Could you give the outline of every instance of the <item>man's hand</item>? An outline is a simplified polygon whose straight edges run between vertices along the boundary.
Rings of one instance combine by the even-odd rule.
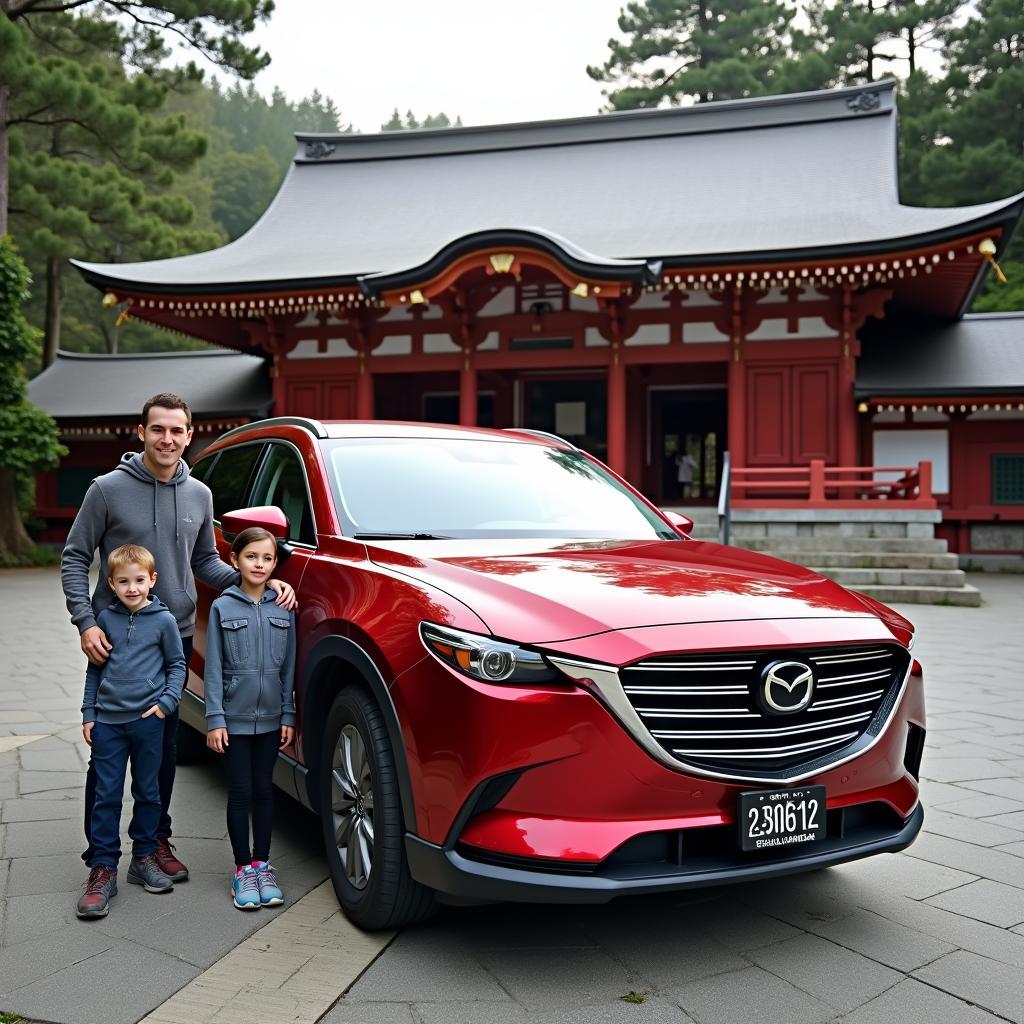
[[[226,728],[220,728],[209,731],[207,738],[207,747],[216,753],[221,754],[225,753],[225,749],[229,744],[229,738]]]
[[[280,580],[272,579],[267,585],[278,595],[276,599],[275,604],[289,610],[294,610],[297,606],[297,600],[294,589],[288,584]]]
[[[95,722],[83,723],[82,729],[84,738],[87,745],[92,746],[92,739],[91,739],[94,723]]]
[[[81,648],[83,652],[94,665],[101,666],[107,661],[112,646],[103,630],[96,625],[85,630],[80,636]]]
[[[293,726],[283,725],[281,727],[281,732],[280,749],[284,749],[290,745],[294,740],[295,730]]]
[[[154,705],[141,715],[142,718],[147,718],[155,714],[160,719],[164,719],[168,716],[166,714],[159,705]]]

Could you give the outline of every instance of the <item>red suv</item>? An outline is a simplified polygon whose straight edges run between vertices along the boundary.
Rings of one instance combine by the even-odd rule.
[[[925,727],[922,670],[911,654],[913,626],[894,611],[804,569],[766,556],[687,538],[688,520],[663,514],[603,465],[561,439],[536,433],[380,422],[330,422],[280,417],[230,431],[206,451],[192,469],[212,490],[219,548],[247,525],[264,525],[279,537],[284,558],[278,573],[299,592],[298,739],[278,763],[277,784],[320,814],[331,876],[341,905],[354,921],[367,928],[395,927],[426,915],[436,900],[601,902],[623,895],[771,877],[908,847],[923,824],[917,780]],[[181,712],[193,745],[205,728],[202,675],[210,591],[201,594],[195,656]]]

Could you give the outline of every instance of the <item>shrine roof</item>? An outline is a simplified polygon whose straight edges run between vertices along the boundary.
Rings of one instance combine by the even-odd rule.
[[[865,331],[856,373],[856,393],[858,398],[894,396],[954,396],[1024,394],[1024,312],[970,314],[953,323],[936,325],[913,320],[887,321],[873,330]]]
[[[530,238],[577,267],[607,277],[660,260],[671,266],[823,258],[904,249],[1001,226],[1004,242],[1024,207],[1024,195],[968,207],[925,208],[903,205],[899,198],[895,82],[885,81],[851,88],[519,124],[378,134],[297,134],[298,153],[276,197],[256,224],[237,240],[215,250],[162,260],[117,264],[73,262],[93,285],[167,294],[235,294],[276,288],[344,286],[428,268],[466,248],[508,245]]]
[[[138,417],[146,400],[158,391],[180,394],[188,401],[194,418],[241,416],[264,417],[272,406],[271,388],[264,360],[260,357],[221,350],[191,352],[112,354],[86,354],[61,351],[53,363],[29,382],[28,398],[57,419],[99,418],[110,420]]]

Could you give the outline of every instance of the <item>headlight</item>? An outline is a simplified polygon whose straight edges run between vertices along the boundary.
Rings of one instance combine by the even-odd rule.
[[[451,629],[423,621],[420,627],[421,638],[428,650],[448,666],[476,680],[490,683],[541,684],[566,680],[558,671],[548,664],[539,653],[517,645],[496,640],[490,637]]]

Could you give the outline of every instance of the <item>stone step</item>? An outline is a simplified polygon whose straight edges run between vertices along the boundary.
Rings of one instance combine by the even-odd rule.
[[[864,552],[930,554],[947,553],[947,541],[938,539],[848,537],[840,536],[740,537],[733,533],[730,540],[734,545],[769,553],[801,551],[814,552]]]
[[[861,590],[867,586],[941,587],[959,589],[966,585],[966,574],[958,569],[935,570],[929,569],[889,568],[883,569],[828,567],[811,566],[812,570],[846,587]]]
[[[981,592],[975,587],[968,584],[960,588],[921,586],[860,586],[857,590],[885,604],[927,604],[977,607],[981,605]]]
[[[958,568],[959,560],[958,555],[950,553],[939,554],[896,552],[819,552],[803,550],[797,551],[780,549],[769,552],[774,556],[789,562],[815,568],[884,569],[950,570]]]

